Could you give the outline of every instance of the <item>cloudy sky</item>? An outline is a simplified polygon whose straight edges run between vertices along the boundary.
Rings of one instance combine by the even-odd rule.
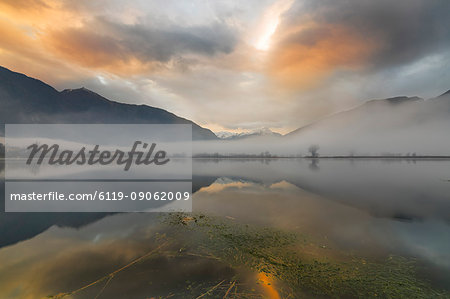
[[[38,0],[0,0],[0,65],[42,80],[60,90],[84,86],[113,100],[161,107],[216,131],[239,131],[265,127],[284,133],[335,112],[347,109],[369,99],[401,95],[416,95],[426,98],[437,96],[450,88],[450,0],[281,0],[211,1],[151,0],[123,1],[115,0],[80,0],[76,1]]]

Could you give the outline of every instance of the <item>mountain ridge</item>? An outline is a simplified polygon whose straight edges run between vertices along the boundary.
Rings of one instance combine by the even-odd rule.
[[[310,128],[322,122],[343,114],[350,113],[359,109],[369,109],[373,106],[385,104],[392,105],[392,107],[401,107],[402,105],[417,104],[428,104],[432,101],[439,99],[445,99],[448,97],[450,100],[450,90],[436,97],[426,100],[420,97],[414,96],[409,97],[407,96],[400,96],[392,97],[384,99],[374,99],[365,101],[365,102],[351,108],[344,110],[331,114],[313,122],[298,128],[284,135],[285,136],[291,136],[305,129]]]
[[[306,149],[311,145],[317,145],[321,147],[321,152],[327,155],[386,155],[394,153],[416,153],[424,155],[449,155],[450,141],[447,136],[450,129],[450,92],[446,92],[440,96],[425,100],[418,97],[396,97],[385,99],[370,100],[362,104],[347,110],[336,113],[295,130],[285,135],[289,140],[296,142],[296,146]]]
[[[238,140],[250,138],[261,137],[282,137],[283,135],[279,133],[275,132],[274,132],[268,128],[264,127],[263,128],[257,129],[250,131],[246,132],[234,133],[225,131],[217,132],[216,134],[220,139],[225,140]]]
[[[214,133],[208,129],[202,127],[193,122],[163,109],[146,105],[129,104],[113,101],[87,88],[67,89],[59,91],[42,81],[8,69],[0,66],[0,109],[0,117],[3,123],[95,123],[118,124],[122,123],[139,124],[191,124],[193,129],[193,140],[213,140],[218,139]]]

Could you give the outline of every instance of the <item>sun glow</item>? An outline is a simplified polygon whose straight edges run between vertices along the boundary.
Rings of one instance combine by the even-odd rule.
[[[267,51],[270,47],[271,38],[275,32],[279,24],[280,20],[280,16],[290,8],[295,0],[279,0],[269,7],[263,16],[259,26],[258,27],[259,36],[255,44],[255,48],[262,51]]]
[[[261,272],[257,274],[257,278],[260,282],[266,296],[266,298],[273,299],[279,299],[281,298],[278,292],[274,286],[274,280],[267,274],[263,272]]]

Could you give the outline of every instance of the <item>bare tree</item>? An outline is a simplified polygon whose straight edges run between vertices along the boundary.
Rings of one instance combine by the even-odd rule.
[[[315,158],[319,156],[318,151],[321,148],[317,145],[311,145],[308,149],[308,150],[311,154],[311,157]]]

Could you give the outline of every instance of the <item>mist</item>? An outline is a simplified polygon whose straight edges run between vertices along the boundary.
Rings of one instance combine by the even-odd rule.
[[[319,147],[318,153],[322,156],[410,156],[450,156],[450,139],[447,134],[450,130],[450,95],[447,93],[434,99],[425,100],[415,97],[400,97],[382,100],[373,100],[352,109],[337,113],[280,137],[256,137],[238,140],[227,141],[223,140],[219,141],[194,142],[193,153],[198,155],[205,153],[217,153],[221,155],[237,155],[241,154],[256,155],[267,152],[276,156],[309,156],[308,149],[312,144]]]

